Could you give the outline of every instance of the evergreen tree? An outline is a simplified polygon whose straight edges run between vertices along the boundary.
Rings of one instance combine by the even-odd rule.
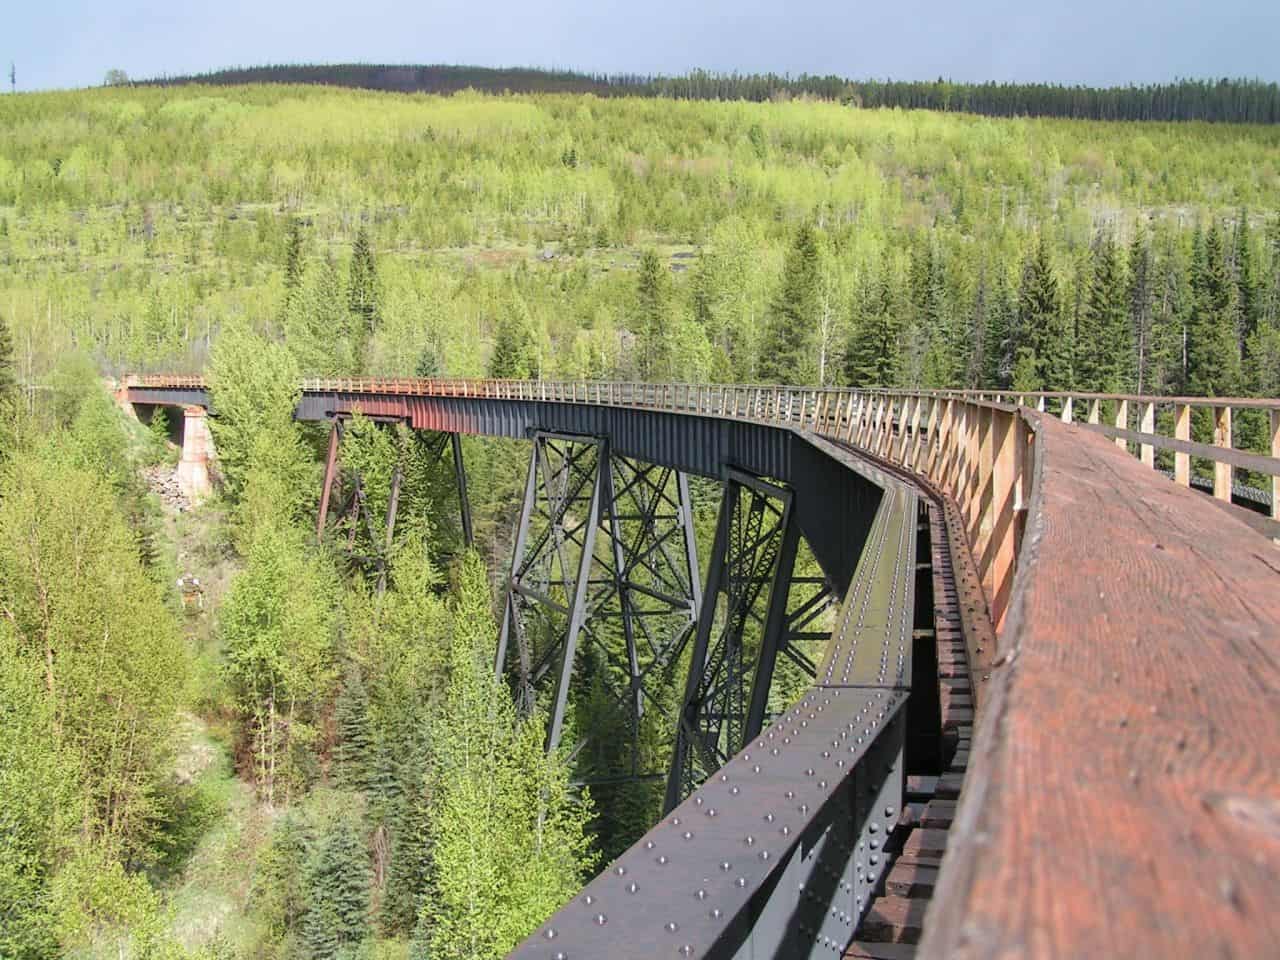
[[[1125,390],[1129,366],[1129,305],[1119,250],[1112,236],[1107,234],[1100,237],[1093,247],[1087,293],[1082,306],[1077,334],[1077,362],[1075,372],[1075,387],[1088,392],[1119,393]]]
[[[803,384],[815,382],[817,370],[815,351],[819,312],[820,259],[817,232],[808,220],[799,227],[785,261],[781,287],[770,305],[759,363],[759,375],[766,383]]]
[[[415,365],[415,376],[422,379],[434,379],[442,376],[442,369],[439,356],[432,344],[428,342],[424,346]]]
[[[338,737],[335,753],[338,781],[342,786],[355,790],[368,790],[372,780],[371,762],[374,758],[373,743],[370,727],[368,697],[359,667],[353,663],[348,663],[345,673],[343,686],[335,705],[335,719]]]
[[[18,385],[17,372],[14,357],[13,339],[8,323],[3,314],[0,314],[0,405],[11,405],[17,403]]]
[[[423,762],[422,751],[416,751],[405,764],[400,776],[400,789],[389,814],[390,830],[390,846],[387,882],[380,910],[381,925],[386,932],[395,935],[406,935],[412,932],[423,897],[434,895],[428,885],[431,875],[430,795],[427,784],[427,765]]]
[[[302,926],[302,937],[311,958],[330,960],[362,942],[369,933],[370,886],[371,879],[366,849],[358,827],[363,818],[358,803],[339,802],[321,824],[305,867],[306,910]]]
[[[284,296],[280,313],[282,323],[289,313],[300,293],[304,269],[301,226],[296,217],[290,217],[286,230],[284,273]]]
[[[490,358],[488,376],[496,379],[531,379],[537,377],[537,362],[533,334],[528,321],[527,313],[522,304],[518,304],[502,314],[498,322],[493,352]]]
[[[1128,251],[1129,284],[1128,291],[1128,311],[1133,350],[1132,372],[1130,378],[1137,393],[1142,394],[1153,389],[1153,372],[1156,368],[1155,347],[1153,340],[1153,323],[1152,258],[1148,237],[1140,221]]]
[[[673,350],[668,284],[666,273],[656,251],[651,248],[643,252],[638,267],[635,311],[631,325],[637,339],[638,358],[637,362],[640,379],[650,382],[663,382],[671,379],[673,370]]]
[[[845,355],[847,382],[853,386],[891,386],[897,383],[898,329],[891,265],[882,263],[879,275],[860,296],[859,310],[851,322],[851,332]]]
[[[352,353],[357,369],[363,365],[368,342],[376,326],[379,316],[379,289],[376,262],[367,231],[362,225],[358,230],[352,249],[347,290],[348,308],[351,320],[351,333]]]
[[[991,291],[991,302],[987,310],[986,359],[984,370],[984,386],[1005,389],[1012,385],[1016,345],[1016,312],[1011,302],[1011,295],[1005,270],[997,267]]]
[[[1192,268],[1193,303],[1188,333],[1187,361],[1189,386],[1194,394],[1205,396],[1230,396],[1240,389],[1240,374],[1238,329],[1239,303],[1235,282],[1227,265],[1223,237],[1218,223],[1214,222],[1194,249]]]
[[[973,307],[970,313],[965,339],[969,345],[968,355],[963,372],[961,386],[967,389],[977,389],[983,385],[984,375],[989,365],[987,336],[990,324],[989,317],[990,309],[986,266],[984,262],[980,267],[975,289]]]
[[[1239,220],[1235,231],[1234,272],[1238,305],[1238,348],[1242,363],[1248,365],[1250,344],[1257,329],[1262,307],[1247,210],[1242,209],[1239,214]]]
[[[1058,287],[1051,265],[1046,241],[1042,233],[1026,260],[1018,299],[1016,340],[1013,382],[1014,389],[1032,391],[1051,390],[1069,387],[1070,371],[1067,362],[1069,341],[1058,297]]]

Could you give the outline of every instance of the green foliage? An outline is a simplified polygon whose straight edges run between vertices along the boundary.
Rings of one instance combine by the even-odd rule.
[[[522,303],[517,303],[504,312],[498,321],[497,332],[488,371],[488,377],[506,379],[530,379],[538,376],[538,360],[535,342],[526,309]]]
[[[672,337],[667,273],[655,250],[648,248],[642,254],[638,266],[635,309],[631,325],[637,339],[637,366],[640,379],[653,382],[665,382],[673,378]]]
[[[1129,372],[1132,366],[1130,354],[1129,299],[1122,255],[1113,238],[1104,234],[1094,247],[1088,293],[1074,337],[1076,348],[1074,387],[1088,392],[1120,393],[1129,391]]]
[[[238,508],[240,522],[246,536],[258,526],[292,522],[300,517],[312,494],[309,489],[314,471],[292,417],[299,395],[300,374],[294,357],[283,347],[255,333],[242,321],[231,321],[221,332],[209,366],[209,392],[215,416],[209,420],[227,493]]]
[[[819,310],[819,258],[818,237],[812,224],[806,220],[799,227],[787,256],[780,288],[770,306],[759,365],[760,376],[766,382],[796,384],[812,383],[816,378],[814,343],[817,333]]]
[[[472,553],[463,562],[449,656],[449,680],[442,711],[433,726],[433,817],[430,824],[434,889],[423,905],[419,921],[433,958],[480,958],[501,956],[578,890],[581,875],[595,863],[583,826],[590,815],[589,800],[573,795],[563,758],[544,754],[542,720],[536,716],[517,722],[510,694],[492,675],[491,657],[496,635],[483,563]]]
[[[221,611],[220,623],[229,680],[237,706],[246,723],[255,781],[266,803],[286,802],[313,777],[307,750],[314,740],[319,711],[335,684],[334,645],[337,626],[337,581],[325,559],[306,548],[302,533],[287,527],[261,526],[255,533],[243,570],[235,577]]]
[[[315,828],[315,834],[305,866],[303,881],[306,906],[302,921],[302,940],[308,956],[322,960],[332,960],[363,941],[369,933],[369,898],[370,872],[367,852],[359,828],[363,812],[359,803],[335,796]]]
[[[185,679],[186,659],[173,619],[140,564],[132,535],[117,511],[115,496],[102,478],[70,462],[57,435],[39,449],[18,454],[6,465],[0,486],[6,493],[0,504],[0,598],[13,629],[20,655],[42,665],[42,683],[51,708],[56,744],[84,771],[79,793],[85,805],[84,835],[117,847],[127,856],[145,859],[156,813],[155,794],[168,760],[169,732]]]

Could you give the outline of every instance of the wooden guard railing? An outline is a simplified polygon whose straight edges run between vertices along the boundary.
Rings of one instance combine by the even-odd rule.
[[[1239,509],[1218,510],[1211,499],[1188,489],[1196,457],[1211,463],[1214,496],[1228,500],[1235,469],[1269,476],[1273,519],[1280,471],[1280,401],[1073,394],[1011,394],[666,384],[517,382],[482,380],[330,379],[305,381],[303,391],[354,396],[395,394],[630,406],[777,423],[853,444],[924,478],[956,503],[1000,635],[995,654],[981,670],[984,682],[968,773],[920,949],[921,957],[1272,956],[1280,939],[1280,554]],[[1271,456],[1239,449],[1234,423],[1242,411],[1263,411]],[[133,377],[124,387],[203,390],[201,378]],[[1192,419],[1201,408],[1213,420],[1213,444],[1192,442]],[[1159,450],[1172,455],[1173,483],[1153,471]]]
[[[420,395],[631,406],[785,424],[858,445],[895,464],[925,477],[957,502],[966,517],[968,538],[998,630],[1002,624],[1012,591],[1025,509],[1030,496],[1028,463],[1040,416],[1049,415],[1108,436],[1150,468],[1156,466],[1156,451],[1171,451],[1174,482],[1189,487],[1195,458],[1211,463],[1213,496],[1221,501],[1231,501],[1233,470],[1247,470],[1269,477],[1269,523],[1258,517],[1254,528],[1280,539],[1280,400],[1232,398],[1170,398],[1114,394],[801,388],[767,385],[710,385],[583,381],[572,382],[471,379],[359,378],[309,378],[301,384],[305,393]],[[1233,425],[1245,409],[1266,418],[1270,456],[1241,449]],[[129,377],[126,386],[203,389],[204,378],[192,376],[142,375]],[[1191,441],[1192,414],[1204,409],[1213,422],[1213,444]],[[1157,423],[1168,423],[1172,436],[1157,433]]]

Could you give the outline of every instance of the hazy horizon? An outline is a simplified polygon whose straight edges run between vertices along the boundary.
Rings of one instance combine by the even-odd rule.
[[[82,0],[55,5],[29,5],[14,11],[0,50],[7,89],[9,62],[15,63],[19,91],[98,85],[110,68],[140,79],[272,64],[325,63],[443,63],[495,67],[533,67],[601,73],[681,74],[693,70],[827,74],[863,78],[1053,83],[1118,86],[1194,78],[1251,78],[1280,81],[1274,50],[1280,43],[1280,5],[1250,0],[1225,0],[1209,8],[1193,0],[1120,4],[1083,0],[1072,8],[997,0],[977,0],[968,6],[911,0],[892,8],[803,0],[785,8],[756,0],[731,4],[716,0],[693,7],[663,0],[642,7],[574,0],[546,8],[504,0],[423,7],[378,0],[354,8],[351,4],[255,3],[242,0],[190,11],[138,0],[114,6],[108,18]]]

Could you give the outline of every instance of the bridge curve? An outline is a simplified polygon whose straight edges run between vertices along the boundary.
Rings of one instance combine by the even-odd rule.
[[[865,800],[884,803],[892,760],[876,753],[901,713],[903,689],[864,667],[857,637],[873,595],[879,598],[881,658],[904,629],[905,598],[897,590],[913,499],[932,496],[945,511],[953,551],[964,554],[962,601],[978,713],[967,779],[920,947],[922,956],[1263,955],[1280,940],[1280,555],[1252,519],[1188,488],[1192,457],[1213,457],[1216,498],[1229,500],[1232,466],[1280,475],[1280,402],[1046,395],[1017,398],[955,393],[627,384],[363,379],[304,382],[298,417],[318,420],[354,410],[405,417],[419,427],[510,437],[549,428],[606,435],[629,453],[714,477],[732,464],[808,486],[798,499],[816,498],[807,523],[819,561],[846,597],[819,681],[765,733],[590,884],[515,952],[528,957],[770,955],[803,944],[808,955],[838,955],[849,941],[827,917],[799,937],[807,910],[803,873],[835,864],[832,825],[844,818],[843,855],[867,871]],[[132,403],[209,403],[202,380],[135,376],[123,387]],[[1232,409],[1261,409],[1271,422],[1271,458],[1232,449]],[[1189,441],[1189,417],[1197,404],[1213,410],[1216,448]],[[1175,484],[1152,471],[1155,449],[1175,450]],[[1157,435],[1155,409],[1173,404],[1176,437]],[[781,841],[765,811],[782,810],[799,829]],[[820,906],[835,916],[846,882],[834,883]],[[1106,407],[1116,409],[1116,427],[1093,431]],[[1089,409],[1087,424],[1069,426],[1076,404]]]

